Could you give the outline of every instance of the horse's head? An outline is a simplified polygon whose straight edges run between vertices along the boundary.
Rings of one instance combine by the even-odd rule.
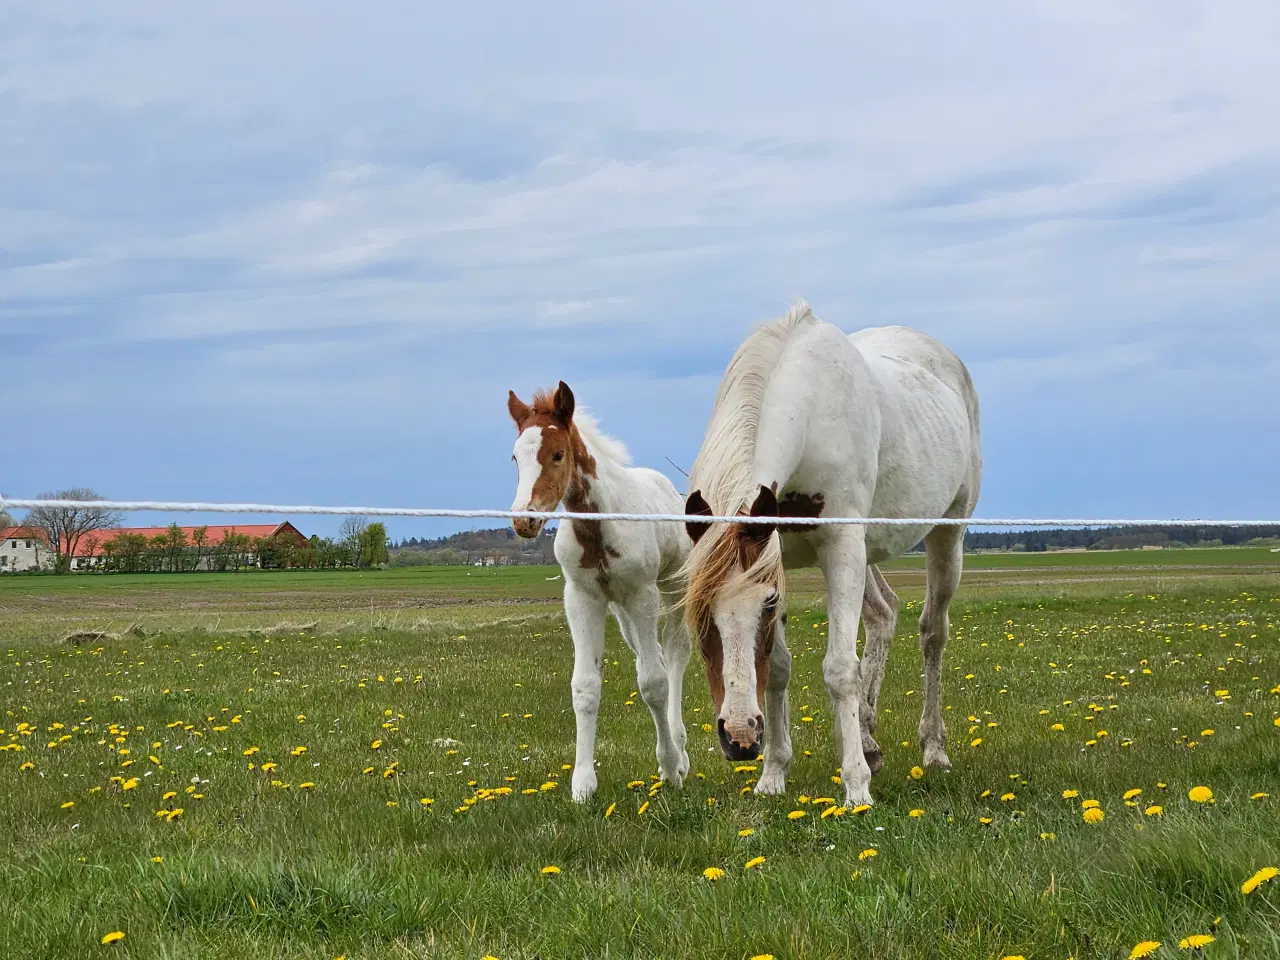
[[[552,512],[564,497],[574,474],[579,445],[573,425],[574,394],[562,380],[553,394],[538,392],[531,406],[523,403],[513,391],[509,392],[508,410],[517,427],[518,435],[512,457],[518,467],[518,485],[512,511]],[[535,538],[544,526],[543,519],[513,519],[513,528],[520,537]]]
[[[717,713],[717,726],[721,750],[732,761],[755,760],[763,750],[764,726],[761,703],[768,678],[776,628],[785,617],[783,596],[784,582],[780,540],[774,523],[714,525],[687,521],[686,528],[694,544],[687,563],[688,581],[684,609],[690,634],[699,640]],[[749,511],[740,508],[739,514],[757,517],[778,517],[778,504],[774,491],[763,485]],[[698,490],[689,495],[685,514],[711,516],[712,510]]]

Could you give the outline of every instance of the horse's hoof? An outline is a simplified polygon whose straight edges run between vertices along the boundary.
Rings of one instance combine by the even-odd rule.
[[[877,746],[872,752],[864,752],[864,757],[872,776],[876,775],[882,770],[884,763],[884,759],[882,751]]]

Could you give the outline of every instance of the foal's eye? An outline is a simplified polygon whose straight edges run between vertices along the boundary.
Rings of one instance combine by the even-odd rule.
[[[767,612],[771,612],[777,607],[780,597],[776,589],[771,591],[765,596],[764,607]]]
[[[563,461],[564,457],[564,451],[559,451],[554,454],[552,458],[554,462],[559,463]]]

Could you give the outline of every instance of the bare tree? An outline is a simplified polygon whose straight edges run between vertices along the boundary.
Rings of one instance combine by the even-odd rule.
[[[24,521],[28,525],[39,527],[45,531],[57,558],[56,569],[60,572],[67,572],[84,535],[109,529],[119,525],[120,515],[111,511],[89,507],[41,507],[30,511]],[[95,501],[105,499],[90,488],[73,488],[59,491],[42,493],[38,499],[49,500]]]

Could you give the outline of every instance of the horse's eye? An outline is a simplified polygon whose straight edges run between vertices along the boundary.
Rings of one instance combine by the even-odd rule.
[[[557,451],[553,456],[553,462],[559,463],[563,461],[564,457],[564,451]]]
[[[775,589],[769,592],[766,597],[764,603],[766,611],[771,612],[777,607],[780,597],[779,592]]]

